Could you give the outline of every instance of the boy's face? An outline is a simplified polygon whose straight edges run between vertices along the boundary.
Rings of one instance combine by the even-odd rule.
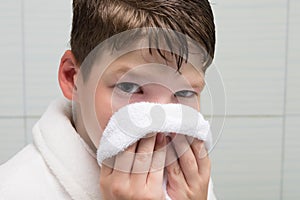
[[[87,131],[92,141],[96,147],[98,146],[102,133],[113,113],[120,108],[128,104],[136,102],[152,102],[164,104],[171,103],[178,103],[188,105],[200,111],[200,94],[205,84],[203,72],[199,70],[201,66],[194,67],[192,64],[183,62],[180,73],[177,70],[177,65],[174,56],[167,52],[162,52],[166,55],[167,61],[160,56],[157,51],[153,50],[151,55],[148,48],[143,50],[136,50],[128,53],[120,57],[109,65],[99,78],[89,77],[82,90],[87,89],[93,84],[91,80],[98,79],[94,94],[94,108],[97,120],[98,126],[102,130],[99,132]],[[96,126],[94,125],[88,125],[93,121],[85,119],[84,122],[85,126]],[[81,109],[91,107],[91,105],[80,105]],[[83,114],[82,118],[87,118],[88,115]],[[87,94],[81,94],[82,98]],[[80,100],[78,102],[85,102]]]

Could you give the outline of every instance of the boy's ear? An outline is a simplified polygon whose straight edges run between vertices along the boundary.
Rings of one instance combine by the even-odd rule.
[[[67,50],[64,54],[61,59],[60,64],[58,75],[59,82],[62,92],[67,99],[71,100],[75,97],[77,88],[76,87],[76,81],[79,74],[79,67],[75,58],[71,50]]]

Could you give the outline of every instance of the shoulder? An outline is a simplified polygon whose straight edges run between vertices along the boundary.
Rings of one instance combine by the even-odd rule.
[[[0,174],[1,174],[3,170],[11,167],[14,166],[13,169],[18,168],[18,165],[16,165],[26,160],[30,162],[26,162],[22,164],[27,165],[29,164],[36,159],[31,159],[33,158],[37,158],[39,157],[39,153],[38,152],[33,144],[29,144],[22,149],[6,162],[4,164],[0,165]],[[29,159],[31,160],[28,160]]]
[[[31,143],[30,145],[26,146],[13,157],[5,163],[4,164],[0,166],[0,186],[2,186],[3,182],[5,182],[9,179],[11,179],[13,175],[17,173],[21,170],[24,170],[24,167],[28,166],[33,164],[33,162],[36,162],[38,157],[38,153],[35,148]]]
[[[42,157],[34,145],[30,144],[25,147],[12,158],[2,165],[0,167],[0,199],[16,199],[20,198],[25,199],[68,199],[67,196],[58,183],[54,176],[52,175],[51,171],[47,166]],[[67,198],[60,198],[65,197]]]
[[[215,196],[213,183],[212,178],[210,178],[208,192],[208,198],[206,199],[211,200],[217,200],[216,196]]]

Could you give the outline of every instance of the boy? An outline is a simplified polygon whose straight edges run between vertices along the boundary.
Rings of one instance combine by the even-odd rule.
[[[167,149],[163,148],[170,142],[181,145],[186,149],[178,159],[171,159],[169,164],[156,171],[147,171],[136,173],[119,170],[109,165],[97,166],[96,153],[102,133],[114,112],[127,104],[143,101],[165,104],[170,103],[182,103],[199,110],[200,93],[204,86],[203,74],[211,62],[214,55],[215,39],[215,30],[211,8],[208,0],[154,0],[137,1],[133,0],[73,0],[73,20],[71,36],[71,50],[66,51],[61,60],[59,72],[59,83],[65,97],[73,102],[58,100],[51,105],[33,129],[34,144],[30,144],[0,168],[0,199],[106,199],[165,199],[163,186],[164,176],[168,176],[166,189],[171,199],[215,199],[210,183],[210,162],[208,156],[201,157],[197,154],[203,150],[203,141],[193,140],[189,146],[189,139],[182,135],[167,137],[161,133],[155,133],[129,147],[126,151],[133,154],[157,152],[167,160],[179,154],[177,147]],[[123,153],[114,157],[114,162],[123,168],[155,164],[155,157],[136,157],[130,160]],[[196,41],[196,48],[191,47],[189,38]],[[117,34],[121,34],[111,41],[109,39]],[[146,37],[146,44],[140,43]],[[196,53],[200,49],[205,52]]]

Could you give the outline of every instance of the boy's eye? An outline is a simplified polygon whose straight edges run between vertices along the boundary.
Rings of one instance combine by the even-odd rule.
[[[139,93],[142,92],[142,91],[139,85],[134,83],[128,82],[121,82],[123,83],[119,83],[115,86],[119,89],[124,92],[131,94],[135,93]]]
[[[198,94],[194,91],[188,90],[182,90],[177,92],[174,94],[174,95],[178,97],[191,97],[196,95]]]

